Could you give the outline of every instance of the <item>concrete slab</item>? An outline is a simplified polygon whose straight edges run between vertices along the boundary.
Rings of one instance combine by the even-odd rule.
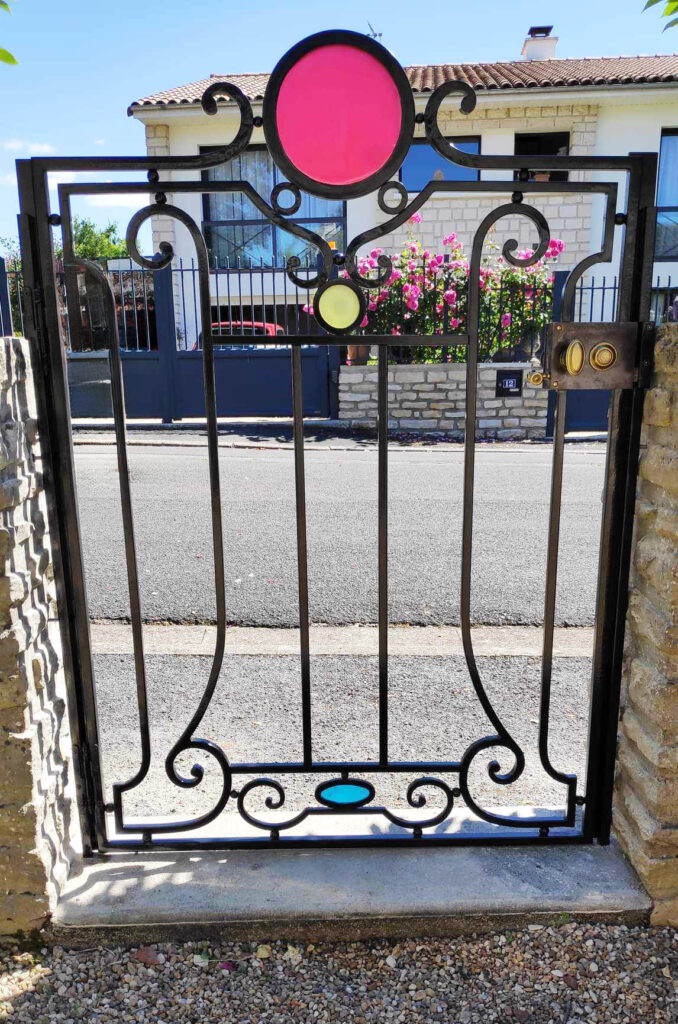
[[[354,940],[367,937],[459,934],[523,926],[562,923],[570,919],[633,924],[648,921],[651,902],[615,844],[607,847],[571,846],[326,849],[118,853],[78,864],[65,888],[53,918],[52,940],[73,946],[103,942],[134,943],[215,936],[232,939],[291,938],[298,940]]]
[[[406,656],[438,657],[463,655],[461,631],[458,627],[392,626],[389,630],[389,652],[391,657]],[[144,624],[144,645],[146,654],[213,655],[216,639],[216,627],[201,625],[176,625]],[[539,627],[523,626],[499,626],[473,628],[474,649],[477,656],[542,657],[543,630]],[[376,656],[378,652],[378,628],[370,625],[333,626],[317,625],[310,628],[311,654],[316,655]],[[299,655],[299,633],[298,629],[230,626],[226,634],[226,653],[241,655]],[[109,621],[91,624],[92,651],[96,654],[133,654],[131,626],[125,623]],[[554,657],[591,657],[595,630],[589,627],[557,627],[554,632]]]

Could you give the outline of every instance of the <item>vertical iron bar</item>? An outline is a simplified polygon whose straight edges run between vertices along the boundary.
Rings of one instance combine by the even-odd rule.
[[[227,258],[226,276],[227,292],[228,313],[229,325],[229,333],[232,334],[233,327],[232,326],[231,288],[230,277],[231,277],[230,258]]]
[[[388,346],[380,345],[378,351],[378,661],[379,683],[379,762],[382,767],[388,764],[389,714],[388,671]]]
[[[126,314],[124,286],[122,273],[122,269],[118,266],[117,270],[119,287],[120,289],[120,312],[122,327],[123,348],[126,352],[129,348],[127,335]],[[92,326],[91,317],[90,318],[90,335]]]
[[[303,760],[305,768],[310,768],[312,763],[311,684],[310,675],[309,607],[308,588],[308,572],[304,452],[303,421],[302,366],[300,346],[291,346],[294,453],[296,509],[299,607],[300,621],[300,648],[301,670]]]
[[[218,324],[217,331],[218,335],[222,335],[222,321],[220,295],[220,283],[219,285],[220,273],[216,264],[214,269],[215,281],[216,301],[217,311],[216,321]]]
[[[148,294],[145,268],[141,268],[141,274],[144,305],[145,328],[146,338],[146,348],[149,352],[152,348],[151,341],[151,337],[148,300]]]
[[[137,315],[136,306],[136,297],[134,285],[134,272],[131,257],[129,260],[130,286],[131,284],[132,304],[133,318],[135,342],[135,350],[138,351],[140,347],[139,344],[139,336]]]
[[[89,856],[106,838],[101,781],[92,660],[69,409],[66,350],[61,341],[52,245],[47,175],[32,160],[17,161],[21,213],[19,218],[24,282],[29,299],[25,312],[25,325],[35,365],[44,370],[34,375],[39,394],[38,414],[57,598],[74,758],[77,769],[75,779],[84,855]]]
[[[256,321],[255,313],[253,287],[253,264],[252,259],[250,256],[249,265],[249,284],[250,306],[251,313],[250,313],[252,325]],[[241,325],[241,332],[244,336],[245,332],[244,325]],[[252,327],[252,331],[254,331],[254,327]]]
[[[200,331],[199,327],[200,321],[198,314],[196,279],[195,259],[192,256],[191,261],[191,282],[193,295],[194,317],[196,339]],[[210,331],[211,329],[211,307],[210,309]],[[205,329],[203,326],[203,335]]]
[[[542,762],[548,762],[548,741],[555,619],[562,493],[567,392],[562,390],[556,394],[549,515],[543,631],[543,640],[541,674],[541,694],[539,724],[539,749]]]
[[[264,327],[264,334],[267,332],[265,331],[267,321],[266,316],[265,293],[265,285],[264,270],[263,257],[260,257],[260,276],[261,298],[262,320]]]
[[[179,268],[182,310],[182,324],[184,339],[184,347],[188,349],[188,339],[186,331],[187,318],[186,317],[185,281],[185,277],[183,263],[183,258],[179,258]],[[198,332],[198,338],[200,333]]]
[[[610,837],[623,653],[638,467],[644,398],[644,389],[615,391],[611,405],[596,609],[596,627],[593,662],[584,837],[606,845]],[[656,212],[654,205],[657,154],[631,154],[637,162],[629,177],[626,231],[616,319],[643,321],[649,316],[651,294]],[[641,350],[640,359],[652,357]]]
[[[87,330],[89,337],[89,346],[92,347],[92,318],[89,300],[89,293],[85,283],[84,294],[84,302],[86,310]],[[117,318],[117,308],[116,310],[116,320]]]
[[[278,336],[278,321],[277,298],[277,281],[274,262],[272,260],[271,275],[273,303],[273,315],[275,335]]]
[[[283,309],[284,331],[286,335],[289,334],[289,319],[288,308],[287,285],[287,274],[283,272],[282,278],[283,282]]]
[[[133,778],[123,785],[114,785],[114,792],[133,788],[145,778],[151,762],[151,745],[147,690],[143,644],[143,629],[129,468],[127,452],[126,421],[122,360],[115,311],[115,299],[110,279],[94,261],[83,260],[78,263],[100,283],[104,308],[108,307],[107,334],[119,482],[132,636],[141,747],[141,763]],[[63,204],[64,252],[68,260],[77,259],[73,254],[70,230],[70,209],[67,201]],[[114,799],[116,827],[122,830],[122,804]]]
[[[577,320],[581,323],[582,317],[583,297],[584,289],[583,280],[579,290],[579,307]]]
[[[240,256],[236,257],[236,265],[238,288],[238,292],[240,315],[240,331],[243,332],[244,311],[242,289],[242,278]]]

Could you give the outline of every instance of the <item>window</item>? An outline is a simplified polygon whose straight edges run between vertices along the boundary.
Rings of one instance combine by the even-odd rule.
[[[424,188],[430,181],[442,180],[451,181],[478,180],[479,176],[478,169],[456,164],[441,156],[434,148],[424,141],[415,141],[404,160],[400,173],[400,180],[409,192],[417,192]],[[453,138],[448,139],[463,152],[475,154],[480,153],[480,136]]]
[[[658,174],[656,242],[655,259],[659,261],[678,261],[678,128],[674,129],[667,129],[662,132]]]
[[[521,156],[542,155],[567,155],[569,151],[569,132],[546,132],[544,133],[524,133],[515,135],[515,155]],[[530,180],[545,181],[568,181],[568,171],[540,170],[536,168],[530,168]],[[516,180],[520,177],[517,171],[515,175]]]
[[[284,266],[288,258],[294,255],[305,261],[315,262],[317,250],[312,244],[272,224],[242,192],[204,193],[203,198],[204,235],[213,267],[220,268],[255,265]],[[203,181],[247,181],[268,203],[273,186],[284,180],[265,147],[250,147],[233,160],[203,171]],[[318,233],[343,252],[345,244],[345,202],[317,198],[302,192],[301,207],[290,220]],[[290,193],[282,193],[281,204],[289,203]]]

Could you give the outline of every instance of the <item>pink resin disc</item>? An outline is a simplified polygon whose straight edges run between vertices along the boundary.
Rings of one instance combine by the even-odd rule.
[[[396,145],[402,125],[402,106],[397,86],[387,69],[372,55],[349,45],[337,44],[319,47],[303,56],[287,73],[280,87],[277,103],[277,128],[281,144],[290,161],[306,176],[320,183],[339,186],[363,181],[380,170],[391,156]]]

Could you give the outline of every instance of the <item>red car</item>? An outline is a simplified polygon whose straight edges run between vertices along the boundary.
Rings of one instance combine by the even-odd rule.
[[[232,320],[211,323],[212,333],[218,336],[227,336],[237,338],[251,336],[261,336],[274,337],[285,334],[282,326],[271,323]],[[194,352],[202,347],[202,331],[193,347]]]

